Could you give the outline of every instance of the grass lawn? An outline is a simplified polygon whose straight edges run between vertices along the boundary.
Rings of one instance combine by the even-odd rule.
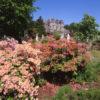
[[[100,82],[100,51],[98,50],[92,50],[93,58],[94,56],[92,63],[94,66],[94,68],[96,71],[98,81]]]
[[[100,62],[100,50],[92,50],[92,53],[96,62]]]

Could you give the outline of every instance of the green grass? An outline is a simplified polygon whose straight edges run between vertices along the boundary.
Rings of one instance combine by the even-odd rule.
[[[54,100],[100,100],[100,89],[95,89],[83,90],[75,91],[75,92],[68,86],[64,86],[62,87],[61,87],[53,99]]]
[[[91,52],[93,56],[95,62],[99,62],[100,64],[100,51],[98,50],[92,50]]]

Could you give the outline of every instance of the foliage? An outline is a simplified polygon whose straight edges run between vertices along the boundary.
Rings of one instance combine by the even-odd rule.
[[[75,40],[80,41],[84,41],[84,37],[83,33],[79,32],[75,32],[74,35]]]
[[[75,80],[75,81],[80,82],[81,82],[81,83],[85,81],[86,82],[94,82],[92,81],[99,82],[100,81],[99,77],[100,69],[100,51],[94,50],[92,50],[92,54],[91,61],[90,61],[86,64],[86,68],[83,70],[78,72],[77,74],[75,73],[73,77]]]
[[[100,95],[98,94],[100,94],[100,90],[98,89],[94,89],[84,90],[74,91],[76,92],[72,91],[73,90],[69,87],[67,86],[63,86],[65,87],[60,88],[53,100],[99,100],[100,99]]]
[[[88,45],[84,43],[78,43],[74,40],[70,39],[68,42],[67,39],[62,39],[56,40],[54,37],[50,36],[52,37],[48,37],[46,42],[44,43],[37,42],[33,44],[23,41],[22,44],[18,44],[18,42],[13,39],[8,38],[5,40],[0,41],[0,98],[3,99],[9,98],[16,99],[21,99],[25,98],[32,99],[38,96],[38,86],[36,85],[40,85],[40,86],[44,85],[46,81],[45,80],[46,75],[43,73],[48,73],[47,76],[50,77],[49,72],[53,74],[51,75],[56,75],[58,81],[62,81],[63,83],[64,79],[63,76],[66,75],[77,82],[86,82],[97,81],[97,77],[96,74],[100,75],[99,74],[100,70],[100,64],[99,57],[95,59],[96,56],[99,55],[98,52],[92,52],[94,53],[94,57],[92,57],[90,52],[86,50]],[[62,100],[66,100],[66,97],[70,98],[79,98],[78,95],[73,92],[71,88],[69,87],[64,87],[61,91],[57,97],[58,98],[58,97]],[[81,86],[82,85],[76,84],[74,85],[72,84],[73,87],[80,88]],[[51,82],[55,81],[56,84],[56,79],[54,76]],[[60,99],[55,99],[55,100],[59,100]],[[68,94],[68,95],[65,94],[69,93]],[[75,95],[75,97],[74,97],[74,93]],[[53,89],[54,91],[54,86]]]
[[[40,68],[39,66],[41,62],[40,57],[41,52],[37,49],[32,48],[31,44],[29,43],[23,42],[23,44],[18,44],[18,42],[13,39],[7,39],[9,40],[4,40],[0,41],[0,95],[1,99],[6,99],[10,97],[8,96],[12,96],[14,98],[12,99],[25,98],[35,98],[38,94],[38,86],[35,85],[35,75],[40,73]]]
[[[37,45],[36,43],[36,48],[39,48],[43,55],[43,57],[41,65],[41,70],[44,71],[50,71],[54,73],[58,71],[68,72],[73,71],[71,72],[77,71],[77,70],[85,67],[86,60],[84,59],[88,58],[84,55],[88,55],[86,53],[86,45],[84,44],[78,44],[73,40],[68,41],[65,39],[55,40],[54,38],[50,38],[50,41],[48,38],[48,42],[43,44],[39,44]]]
[[[70,30],[71,34],[72,33],[78,32],[79,28],[79,23],[72,23],[69,25],[65,25],[64,27],[69,30]]]
[[[96,37],[98,33],[96,28],[97,28],[98,25],[97,24],[94,17],[90,16],[86,14],[85,13],[84,17],[80,23],[80,32],[82,32],[84,36],[84,39],[88,39],[87,38],[90,40],[94,38],[95,38],[95,35]]]
[[[55,39],[58,40],[60,39],[61,35],[59,32],[54,32],[53,34]]]
[[[16,0],[0,0],[0,15],[1,13],[0,18],[0,36],[2,36],[6,35],[11,36],[17,39],[22,39],[20,38],[24,36],[24,32],[29,26],[29,25],[31,22],[32,17],[31,16],[32,11],[35,11],[36,9],[37,8],[33,6],[35,1],[36,0],[22,0],[24,1]]]
[[[86,82],[98,81],[97,80],[97,75],[96,77],[97,72],[96,74],[96,69],[94,68],[95,66],[94,67],[92,62],[91,62],[87,64],[85,69],[83,71],[79,71],[76,75],[75,73],[73,77],[75,80],[75,81],[81,83],[85,81]]]
[[[42,86],[46,84],[46,79],[45,81],[43,77],[40,73],[40,75],[38,75],[35,77],[36,83],[36,85]]]
[[[70,30],[73,34],[75,37],[75,39],[82,40],[80,41],[85,41],[89,42],[91,39],[92,41],[98,37],[99,33],[98,28],[97,30],[98,24],[96,22],[95,18],[87,14],[85,14],[82,20],[78,23],[71,23],[70,25],[66,25],[65,28]]]
[[[34,29],[36,30],[36,34],[38,34],[41,38],[42,35],[46,35],[44,24],[43,19],[41,16],[35,21],[34,22]]]

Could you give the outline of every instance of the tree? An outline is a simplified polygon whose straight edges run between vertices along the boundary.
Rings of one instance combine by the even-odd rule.
[[[79,31],[79,23],[72,23],[69,25],[65,25],[65,28],[69,30],[70,30],[71,34],[72,33]]]
[[[81,41],[92,40],[97,37],[98,33],[98,28],[97,30],[98,24],[96,22],[95,18],[87,14],[85,14],[82,20],[78,23],[71,23],[70,25],[66,25],[65,28],[68,29],[74,34],[75,38]]]
[[[1,37],[5,35],[14,37],[15,38],[19,40],[20,39],[24,36],[24,32],[28,27],[31,22],[32,19],[31,14],[32,12],[36,10],[36,7],[34,7],[35,0],[0,0],[0,35]]]
[[[85,14],[84,17],[80,23],[80,30],[79,30],[84,36],[84,40],[88,38],[89,40],[93,40],[97,35],[98,33],[98,29],[97,31],[98,24],[96,22],[95,18],[91,16],[90,16],[87,14]]]
[[[42,35],[46,35],[44,24],[43,19],[41,16],[34,22],[34,28],[35,28],[37,33],[35,34],[38,34],[41,38]]]

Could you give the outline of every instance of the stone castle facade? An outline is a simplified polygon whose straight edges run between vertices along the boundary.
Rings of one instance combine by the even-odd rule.
[[[45,29],[47,33],[51,33],[58,32],[62,34],[63,35],[70,34],[69,30],[67,30],[64,28],[64,24],[63,20],[60,20],[50,19],[46,21],[44,21],[44,23]]]

